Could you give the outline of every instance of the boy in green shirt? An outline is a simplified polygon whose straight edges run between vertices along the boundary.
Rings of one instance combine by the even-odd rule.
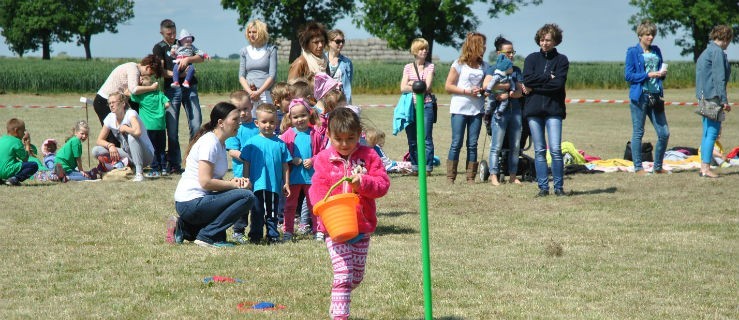
[[[164,167],[166,163],[166,144],[167,140],[166,133],[165,110],[170,106],[170,101],[164,93],[160,90],[156,90],[141,94],[131,94],[131,101],[138,103],[140,107],[138,111],[145,128],[154,148],[154,158],[150,166],[152,170],[144,176],[151,178],[156,178],[168,174]],[[153,80],[148,76],[141,76],[141,85],[151,85]]]
[[[38,169],[38,163],[29,161],[28,160],[31,149],[30,135],[26,130],[24,121],[16,118],[12,118],[6,123],[7,135],[0,138],[0,181],[4,180],[4,183],[10,186],[19,186],[21,182],[32,176]]]

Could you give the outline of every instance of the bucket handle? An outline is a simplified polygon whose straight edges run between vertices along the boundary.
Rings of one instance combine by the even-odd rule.
[[[350,177],[345,177],[341,179],[333,185],[331,186],[323,199],[324,203],[326,201],[329,196],[330,196],[334,189],[338,187],[341,183],[350,181],[353,179]]]

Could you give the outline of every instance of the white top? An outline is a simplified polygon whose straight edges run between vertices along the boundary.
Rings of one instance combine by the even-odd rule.
[[[135,117],[138,121],[140,126],[141,134],[137,139],[141,145],[153,154],[154,150],[153,146],[148,136],[146,127],[136,111],[129,108],[125,113],[120,125],[131,126],[131,119]],[[125,135],[120,132],[120,126],[118,125],[115,113],[110,112],[103,121],[103,126],[108,127],[116,139],[120,142],[123,149],[130,154],[131,151],[128,144],[128,134]]]
[[[224,144],[219,141],[216,135],[212,132],[208,132],[199,138],[192,147],[187,157],[185,169],[177,186],[174,196],[176,202],[184,202],[203,197],[208,191],[202,188],[200,184],[198,175],[199,169],[199,161],[203,160],[213,164],[214,168],[213,175],[213,179],[222,179],[228,168],[227,151]]]
[[[127,89],[132,93],[135,91],[139,84],[140,74],[137,63],[133,62],[118,65],[111,73],[97,93],[97,94],[106,99],[108,99],[110,94],[118,92],[123,93]]]
[[[459,64],[457,60],[455,60],[452,65],[459,75],[457,85],[460,89],[471,89],[474,87],[482,87],[482,83],[484,78],[484,71],[487,66],[485,62],[478,68],[472,68],[465,64]],[[484,105],[484,96],[478,97],[467,95],[452,94],[450,105],[450,113],[455,114],[471,115],[473,116],[482,112]]]
[[[267,53],[266,46],[263,46],[259,48],[254,48],[254,47],[250,45],[251,46],[247,46],[247,52],[252,59],[257,60],[262,58]]]

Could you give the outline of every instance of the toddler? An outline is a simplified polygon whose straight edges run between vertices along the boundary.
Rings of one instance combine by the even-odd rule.
[[[174,61],[173,74],[171,87],[180,87],[180,73],[179,68],[181,59],[197,55],[201,56],[205,59],[209,59],[208,54],[193,45],[194,40],[194,36],[185,29],[182,29],[179,37],[178,38],[177,44],[173,45],[170,53],[175,60]],[[188,88],[190,87],[190,82],[195,72],[195,68],[192,64],[188,64],[186,71],[186,76],[181,86]]]
[[[409,174],[413,172],[411,161],[395,161],[390,159],[385,153],[382,148],[385,142],[385,133],[381,130],[373,128],[368,128],[365,132],[366,140],[369,147],[373,148],[383,162],[386,172],[391,173],[396,173]]]
[[[29,156],[32,152],[30,135],[26,130],[24,121],[16,118],[12,118],[6,123],[7,135],[0,137],[0,181],[3,181],[6,185],[13,186],[18,186],[24,181],[34,175],[39,168],[38,163],[29,160]]]
[[[55,155],[58,147],[56,139],[46,139],[42,144],[42,148],[43,162],[45,167],[50,170],[53,170],[55,166]]]
[[[55,169],[60,181],[65,182],[70,180],[75,181],[95,180],[99,178],[99,170],[95,168],[88,172],[84,171],[82,164],[82,142],[87,140],[89,132],[89,127],[86,121],[82,120],[76,123],[72,130],[72,134],[58,151],[55,158]]]
[[[486,89],[488,93],[492,91],[495,85],[503,83],[510,83],[510,90],[495,90],[494,95],[504,94],[508,94],[505,99],[498,101],[491,95],[491,102],[485,114],[490,114],[491,110],[496,103],[498,105],[493,112],[495,118],[500,119],[508,106],[509,102],[508,96],[514,92],[516,85],[514,78],[510,75],[513,73],[513,64],[511,60],[507,58],[505,54],[499,54],[497,58],[494,71],[492,75],[492,81],[490,81]]]
[[[235,136],[229,138],[224,142],[228,153],[232,159],[232,171],[235,178],[243,178],[244,174],[243,167],[243,162],[240,158],[242,148],[244,148],[249,140],[260,133],[252,117],[252,105],[248,93],[242,89],[231,93],[230,97],[231,103],[234,104],[239,112],[241,124]],[[243,244],[249,240],[245,237],[245,229],[248,223],[249,212],[245,212],[243,216],[239,217],[233,226],[233,237],[236,242]],[[251,215],[256,214],[256,208],[251,208]]]
[[[250,139],[241,151],[240,157],[244,164],[243,170],[244,177],[248,177],[251,182],[257,201],[257,213],[253,215],[249,235],[249,241],[256,244],[261,240],[265,221],[267,226],[267,240],[270,244],[279,242],[278,219],[277,214],[280,195],[284,192],[286,196],[290,196],[288,164],[292,159],[285,143],[275,135],[275,129],[277,125],[276,109],[274,105],[265,103],[257,107],[257,116],[255,123],[259,130],[259,134]]]
[[[157,178],[168,174],[165,169],[166,159],[166,141],[167,143],[165,115],[166,108],[170,107],[170,101],[162,91],[155,90],[141,94],[131,94],[131,101],[139,104],[139,115],[147,131],[148,136],[154,148],[154,157],[150,166],[151,171],[144,176],[149,178]],[[139,85],[150,86],[153,82],[150,76],[141,76]]]
[[[283,133],[280,137],[285,143],[292,157],[292,160],[289,167],[290,171],[290,191],[284,209],[284,228],[283,241],[291,240],[294,232],[294,217],[299,204],[306,200],[306,215],[301,214],[299,229],[302,233],[309,233],[307,226],[309,222],[315,227],[317,218],[312,214],[312,204],[307,197],[313,172],[312,158],[322,150],[321,146],[322,136],[312,128],[319,121],[316,113],[304,99],[293,99],[289,105],[288,112],[284,118],[281,125]]]
[[[333,276],[329,314],[332,319],[348,319],[352,292],[363,280],[370,239],[377,225],[376,206],[375,199],[384,196],[390,187],[390,181],[382,162],[373,149],[358,144],[362,129],[358,114],[346,108],[338,108],[329,114],[328,134],[332,145],[314,157],[313,164],[315,171],[309,193],[312,204],[322,200],[332,185],[348,176],[351,181],[344,182],[341,188],[334,190],[333,194],[354,192],[361,198],[356,208],[359,236],[346,242],[333,242],[330,233],[326,239],[326,244],[333,269]],[[324,226],[318,225],[321,231],[326,232]]]

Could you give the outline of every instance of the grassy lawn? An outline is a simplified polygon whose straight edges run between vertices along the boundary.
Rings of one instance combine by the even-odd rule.
[[[568,198],[535,198],[536,184],[491,186],[483,183],[447,185],[444,175],[444,164],[451,139],[448,114],[442,110],[434,132],[437,153],[443,165],[428,178],[428,192],[434,317],[444,319],[739,319],[739,223],[739,168],[721,169],[722,179],[701,179],[695,170],[668,175],[640,177],[626,173],[570,175],[564,180]],[[165,218],[175,213],[173,199],[177,176],[143,182],[98,182],[0,187],[0,254],[0,319],[44,318],[189,319],[327,319],[332,271],[325,245],[307,239],[275,246],[244,245],[224,250],[210,250],[191,245],[174,246],[164,243]],[[378,200],[378,228],[371,243],[365,280],[353,295],[352,314],[355,319],[423,319],[417,178],[393,175],[389,195]],[[562,137],[587,153],[605,158],[620,158],[632,131],[628,104],[570,104]],[[0,109],[0,123],[14,116],[24,119],[36,145],[46,138],[66,139],[75,120],[86,118],[84,109]],[[671,134],[669,146],[698,146],[701,134],[700,120],[689,107],[667,106]],[[407,148],[404,132],[392,137],[392,108],[365,108],[362,117],[388,134],[385,150],[392,158],[400,158]],[[79,105],[79,95],[37,96],[0,94],[0,105]],[[287,306],[284,310],[265,313],[240,313],[236,306],[243,301],[268,301]],[[570,98],[627,99],[627,92],[620,90],[568,90]],[[728,149],[739,144],[739,122],[732,111],[724,124],[722,142]],[[356,96],[355,104],[395,103],[396,96]],[[667,90],[666,101],[693,101],[693,90]],[[202,278],[217,275],[243,279],[241,284],[204,284]],[[99,132],[96,115],[90,110],[91,137]],[[647,124],[644,141],[657,142],[653,128]],[[226,97],[202,96],[200,101],[210,105]],[[181,144],[186,145],[187,129],[181,129]],[[737,89],[730,89],[729,97],[739,97]],[[488,139],[480,136],[480,152]],[[448,103],[448,97],[440,95],[440,103]]]

